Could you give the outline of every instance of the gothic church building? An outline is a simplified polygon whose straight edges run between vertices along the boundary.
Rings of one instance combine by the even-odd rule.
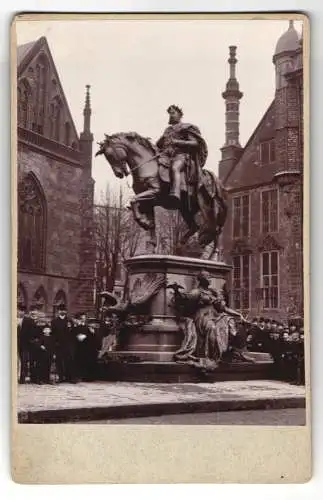
[[[64,302],[71,312],[93,309],[94,268],[95,256],[92,239],[94,182],[91,175],[93,138],[90,128],[90,118],[91,114],[89,88],[87,85],[84,113],[84,130],[78,135],[46,38],[42,37],[36,41],[17,47],[17,74],[18,166],[17,170],[18,188],[17,212],[18,234],[18,302],[26,306],[37,305],[46,315],[52,315],[58,304]]]
[[[230,76],[223,94],[226,110],[226,136],[225,143],[221,150],[222,156],[219,166],[219,175],[229,194],[229,214],[222,238],[223,258],[233,266],[230,287],[231,306],[247,314],[249,318],[262,316],[284,321],[290,318],[303,315],[303,128],[303,79],[302,40],[291,21],[288,29],[278,40],[273,58],[276,81],[275,95],[264,114],[262,119],[243,148],[239,142],[239,101],[243,97],[236,75],[236,47],[230,47]]]

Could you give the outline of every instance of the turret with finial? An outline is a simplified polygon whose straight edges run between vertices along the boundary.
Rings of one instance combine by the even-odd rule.
[[[92,151],[93,135],[91,131],[91,115],[92,111],[91,108],[90,89],[90,85],[86,85],[85,106],[84,105],[83,115],[84,117],[83,130],[80,134],[80,142],[81,150],[84,155],[84,165],[88,167],[91,171],[92,157]]]

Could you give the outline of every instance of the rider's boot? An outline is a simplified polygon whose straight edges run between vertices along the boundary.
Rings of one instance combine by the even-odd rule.
[[[181,199],[180,196],[180,182],[175,181],[175,179],[172,187],[169,193],[169,200],[170,208],[179,208]]]

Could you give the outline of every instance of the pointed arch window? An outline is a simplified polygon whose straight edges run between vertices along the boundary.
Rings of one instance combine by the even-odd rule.
[[[60,136],[61,118],[61,114],[60,103],[58,102],[55,109],[54,122],[54,137],[55,141],[59,142],[60,140]]]
[[[18,95],[17,94],[18,116],[18,124],[20,127],[27,128],[28,126],[28,108],[31,96],[31,89],[29,84],[25,79],[19,82],[17,91]]]
[[[19,182],[18,189],[18,268],[26,270],[39,271],[44,270],[45,264],[45,242],[46,220],[46,207],[45,198],[41,188],[37,180],[33,174],[28,174]]]
[[[67,298],[65,293],[63,290],[59,290],[56,294],[54,299],[53,308],[53,312],[55,316],[58,310],[58,306],[64,304],[66,308],[67,306]]]
[[[65,134],[64,141],[67,146],[70,146],[70,124],[69,122],[65,122]]]
[[[55,141],[59,142],[61,138],[61,114],[62,102],[59,96],[57,94],[51,102],[49,106],[49,137]],[[66,128],[64,132],[66,133]],[[66,134],[65,138],[66,140]]]
[[[23,284],[21,283],[19,283],[17,289],[17,302],[18,306],[22,306],[26,308],[27,310],[28,306],[28,299],[26,290]]]
[[[47,310],[47,295],[45,290],[43,286],[40,286],[35,293],[34,297],[33,298],[33,305],[36,305],[38,310],[43,312]]]
[[[52,138],[54,137],[54,132],[55,114],[55,107],[54,103],[51,103],[49,107],[49,137]]]
[[[35,79],[35,96],[32,129],[36,132],[40,134],[44,134],[45,122],[46,114],[45,112],[46,108],[47,94],[49,66],[47,58],[44,54],[39,56],[36,64]]]

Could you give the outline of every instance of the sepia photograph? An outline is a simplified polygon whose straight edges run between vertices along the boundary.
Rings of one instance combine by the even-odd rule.
[[[278,16],[209,16],[45,15],[18,14],[12,27],[13,259],[13,384],[16,457],[21,453],[23,431],[31,444],[34,430],[41,428],[46,439],[65,427],[27,424],[70,424],[70,437],[87,423],[86,432],[132,428],[161,429],[182,426],[187,429],[243,429],[264,428],[287,429],[295,447],[298,431],[306,464],[310,462],[309,413],[309,287],[308,208],[309,165],[308,152],[308,18],[298,13]],[[302,473],[300,459],[294,475],[307,478],[307,464]],[[272,447],[284,445],[274,433]],[[277,469],[277,479],[293,480]]]

